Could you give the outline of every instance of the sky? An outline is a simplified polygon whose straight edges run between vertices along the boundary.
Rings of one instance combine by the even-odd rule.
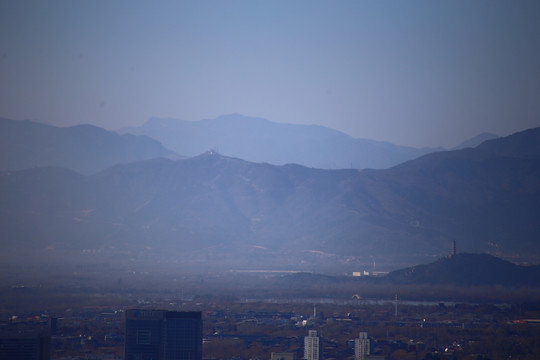
[[[234,113],[264,118],[274,122],[321,125],[342,131],[354,137],[388,141],[398,145],[451,147],[482,132],[490,132],[502,136],[540,125],[540,1],[396,1],[279,1],[128,1],[78,0],[56,1],[0,0],[0,117],[41,121],[59,126],[87,123],[113,130],[125,126],[139,126],[152,117],[166,117],[194,121]]]

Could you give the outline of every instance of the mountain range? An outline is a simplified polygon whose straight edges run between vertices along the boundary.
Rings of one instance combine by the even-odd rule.
[[[339,131],[321,126],[276,123],[260,118],[248,117],[236,114],[197,121],[187,121],[176,119],[152,118],[140,127],[124,127],[118,132],[149,136],[160,141],[163,145],[179,154],[192,157],[213,149],[224,155],[243,159],[247,161],[260,163],[264,162],[276,165],[294,163],[309,167],[326,169],[371,168],[378,169],[387,168],[442,148],[419,148],[399,146],[386,142],[354,138]]]
[[[202,267],[249,268],[328,269],[351,270],[376,261],[378,265],[396,268],[439,257],[450,252],[452,240],[456,241],[461,252],[486,252],[520,261],[538,261],[540,228],[540,127],[485,142],[475,148],[432,153],[385,170],[324,170],[289,164],[280,166],[252,162],[221,155],[213,151],[188,159],[172,160],[163,158],[116,165],[94,175],[82,175],[66,169],[53,167],[34,168],[0,174],[0,231],[4,258],[13,261],[26,257],[48,261],[59,259],[130,259],[134,261],[181,263]]]
[[[21,121],[0,118],[0,171],[20,170],[29,168],[47,166],[56,166],[68,168],[83,174],[93,174],[113,165],[161,157],[180,158],[175,153],[165,148],[156,140],[143,136],[137,136],[126,134],[121,136],[116,133],[91,125],[84,125],[62,128],[27,120]]]
[[[416,157],[431,150],[400,147],[387,143],[368,140],[354,139],[338,131],[318,126],[279,124],[256,118],[250,118],[239,115],[232,115],[198,122],[187,122],[179,120],[151,120],[139,128],[132,128],[131,132],[143,135],[133,135],[124,131],[122,135],[91,125],[80,125],[63,128],[28,120],[18,121],[0,118],[0,172],[47,166],[57,166],[67,168],[86,175],[93,174],[113,165],[163,157],[173,159],[185,158],[184,154],[195,156],[215,148],[224,148],[236,157],[253,161],[284,164],[293,163],[311,167],[348,168],[372,167],[381,168]],[[456,148],[474,146],[485,140],[497,136],[485,133],[465,141]],[[158,140],[167,142],[177,153],[164,147]]]

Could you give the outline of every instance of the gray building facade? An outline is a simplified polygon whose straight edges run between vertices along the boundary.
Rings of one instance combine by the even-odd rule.
[[[184,312],[157,310],[130,309],[125,312],[125,360],[202,360],[202,321],[201,312]]]
[[[45,332],[30,330],[24,330],[11,329],[0,332],[0,359],[19,360],[50,360],[50,335]]]

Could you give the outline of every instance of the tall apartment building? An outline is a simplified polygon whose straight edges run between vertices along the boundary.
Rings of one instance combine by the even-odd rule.
[[[202,360],[202,323],[201,312],[182,312],[159,310],[141,310],[134,309],[125,311],[125,360]]]
[[[308,335],[304,339],[304,360],[323,360],[322,345],[322,339],[317,336],[317,330],[309,330]]]
[[[359,334],[359,338],[355,339],[355,360],[364,360],[366,356],[370,355],[370,339],[369,341],[367,332],[360,332]]]
[[[50,334],[41,331],[29,330],[8,329],[6,330],[0,331],[0,359],[19,360],[50,360]]]

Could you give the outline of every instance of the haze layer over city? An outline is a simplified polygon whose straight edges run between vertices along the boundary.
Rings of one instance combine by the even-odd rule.
[[[162,319],[184,319],[186,310],[197,323],[196,355],[216,359],[285,358],[312,358],[314,353],[337,359],[422,359],[533,358],[540,305],[540,47],[540,4],[535,1],[374,2],[124,1],[0,1],[0,303],[0,342],[16,329],[48,327],[51,359],[115,359],[123,357],[126,310],[136,322],[139,310]],[[520,346],[493,345],[488,339],[518,338]]]

